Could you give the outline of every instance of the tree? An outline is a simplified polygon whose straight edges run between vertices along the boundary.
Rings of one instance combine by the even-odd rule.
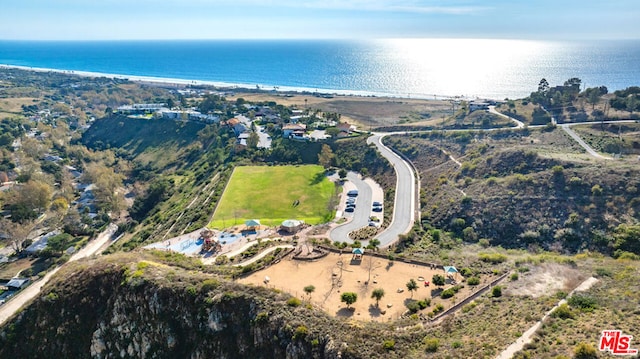
[[[341,302],[347,303],[346,304],[348,309],[351,305],[357,301],[357,293],[351,292],[343,292],[341,295]]]
[[[546,94],[549,91],[550,87],[548,81],[544,78],[542,78],[538,86],[538,92],[542,94]]]
[[[380,242],[377,238],[375,238],[370,240],[368,246],[367,244],[367,249],[377,250],[377,249],[381,243]]]
[[[119,211],[124,203],[123,194],[116,190],[123,186],[123,180],[124,176],[115,172],[113,168],[109,167],[105,164],[93,163],[87,165],[84,175],[86,180],[96,185],[93,192],[95,196],[96,204],[99,208],[108,211]]]
[[[47,243],[47,247],[49,247],[52,251],[57,252],[62,252],[68,248],[73,238],[70,234],[66,233],[62,233],[52,237],[48,239]]]
[[[251,149],[256,149],[259,143],[259,136],[255,131],[251,131],[246,141],[247,147]]]
[[[407,289],[408,289],[411,294],[411,299],[413,296],[413,292],[417,290],[418,289],[418,285],[416,281],[412,278],[406,284]]]
[[[586,101],[592,105],[592,112],[595,108],[595,106],[600,100],[601,96],[600,92],[598,88],[590,88],[586,90],[585,91]]]
[[[314,285],[309,285],[304,287],[304,291],[308,296],[310,301],[311,295],[315,290],[316,289]]]
[[[173,99],[171,98],[167,98],[166,103],[167,107],[170,109],[174,108],[175,107],[175,103]]]
[[[332,164],[335,156],[333,152],[329,146],[325,144],[323,144],[320,152],[318,155],[318,163],[324,167],[325,168],[329,168]]]
[[[341,168],[338,172],[338,173],[340,180],[344,180],[347,176],[347,172],[346,170]]]
[[[376,288],[378,289],[374,289],[372,293],[371,298],[376,300],[376,307],[379,307],[379,301],[384,297],[385,293],[384,289],[380,288]]]
[[[564,86],[567,87],[571,88],[572,92],[573,91],[579,92],[579,91],[581,84],[581,79],[579,78],[573,77],[575,78],[571,78],[564,82]]]
[[[20,190],[20,193],[17,199],[26,206],[33,209],[41,210],[45,209],[48,205],[53,191],[51,187],[46,183],[39,181],[31,180],[24,185]]]
[[[29,235],[36,225],[34,221],[26,221],[22,223],[13,222],[2,218],[0,220],[0,228],[2,228],[4,233],[8,235],[11,241],[11,245],[16,253],[20,253],[30,244],[28,240]]]
[[[434,276],[433,274],[432,280],[433,284],[437,286],[441,286],[445,285],[445,278],[444,276],[439,274],[435,274]]]

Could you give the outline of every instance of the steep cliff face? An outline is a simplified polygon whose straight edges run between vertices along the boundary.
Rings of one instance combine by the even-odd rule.
[[[339,351],[347,344],[334,342],[330,318],[298,312],[309,311],[305,308],[293,308],[286,305],[288,295],[261,288],[242,287],[202,273],[196,274],[155,263],[140,262],[124,264],[119,261],[102,260],[89,266],[81,264],[61,272],[56,281],[43,288],[43,295],[0,331],[0,358],[51,358],[54,352],[56,357],[73,358],[346,358],[355,356]],[[311,331],[308,316],[312,316],[315,323],[319,320],[327,325],[315,325]]]

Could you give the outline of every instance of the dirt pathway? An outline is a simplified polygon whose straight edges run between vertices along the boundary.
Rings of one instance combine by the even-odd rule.
[[[553,311],[561,305],[567,302],[566,299],[563,299],[544,315],[542,319],[535,324],[525,332],[515,342],[510,345],[501,353],[495,359],[509,359],[513,357],[515,353],[523,349],[526,344],[532,342],[534,334],[541,326],[544,321],[550,316]],[[569,294],[569,297],[578,291],[585,291],[598,281],[595,277],[590,277],[584,281]]]
[[[233,265],[236,266],[245,266],[253,263],[259,260],[277,249],[283,249],[294,248],[294,246],[292,245],[280,245],[278,246],[270,247],[265,250],[259,254],[251,258],[244,262],[237,264]]]

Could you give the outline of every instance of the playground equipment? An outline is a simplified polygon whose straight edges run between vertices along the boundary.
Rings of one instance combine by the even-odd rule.
[[[214,235],[213,231],[207,228],[205,228],[200,232],[200,236],[203,240],[202,251],[206,252],[212,250],[215,252],[221,251],[221,245]]]

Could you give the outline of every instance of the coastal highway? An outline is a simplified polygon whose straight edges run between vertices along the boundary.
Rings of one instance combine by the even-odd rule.
[[[381,242],[380,247],[384,248],[390,246],[398,240],[399,235],[404,234],[409,232],[413,225],[415,220],[415,200],[416,196],[415,175],[413,170],[409,164],[382,143],[382,139],[389,134],[383,133],[375,133],[367,139],[367,143],[373,143],[384,157],[391,163],[394,168],[397,177],[395,199],[392,220],[389,226],[381,233],[376,238]]]

